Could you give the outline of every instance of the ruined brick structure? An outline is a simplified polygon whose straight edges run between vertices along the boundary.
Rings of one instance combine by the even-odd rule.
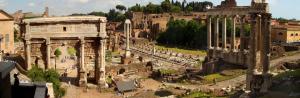
[[[219,62],[240,65],[248,67],[246,83],[246,88],[247,92],[251,92],[251,95],[255,95],[259,92],[263,93],[267,92],[270,85],[270,79],[271,75],[269,74],[270,58],[270,53],[271,39],[270,41],[271,33],[271,15],[268,11],[268,4],[262,1],[258,2],[257,0],[252,1],[251,6],[233,6],[236,5],[235,0],[224,0],[221,5],[215,8],[209,9],[207,12],[208,17],[207,20],[207,26],[208,32],[207,37],[208,53],[206,61],[206,64],[203,65],[203,71],[208,74],[216,72],[219,66]],[[250,17],[251,25],[251,31],[248,50],[245,45],[241,40],[241,44],[239,48],[235,46],[236,21],[239,19],[241,22],[241,39],[245,36],[244,32],[245,17]],[[230,32],[231,37],[230,38],[231,42],[230,44],[230,48],[227,47],[227,40],[226,19],[230,18],[234,29]],[[218,27],[221,22],[222,26]],[[219,31],[223,33],[219,34]],[[219,38],[221,41],[219,43]],[[222,36],[220,39],[220,35]]]
[[[166,30],[168,21],[172,18],[176,20],[184,19],[185,20],[196,20],[204,23],[206,18],[206,13],[204,12],[200,12],[182,13],[171,13],[153,14],[148,14],[141,12],[132,12],[131,14],[131,18],[133,30],[132,34],[136,36],[134,37],[142,37],[150,39],[153,39],[157,37],[158,33]]]
[[[78,74],[78,82],[80,86],[86,86],[87,80],[87,73],[91,71],[95,72],[94,76],[96,83],[102,86],[105,84],[105,47],[107,35],[106,32],[106,17],[86,16],[79,16],[77,17],[56,17],[42,18],[26,19],[22,22],[20,26],[24,41],[25,49],[25,55],[27,70],[31,69],[32,65],[40,65],[38,66],[45,69],[54,68],[55,63],[51,63],[55,57],[54,53],[56,49],[66,46],[69,47],[75,47],[76,51],[77,62]],[[66,68],[69,66],[65,64]]]

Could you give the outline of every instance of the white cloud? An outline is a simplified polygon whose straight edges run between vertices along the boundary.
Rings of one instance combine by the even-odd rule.
[[[33,7],[36,5],[34,2],[30,2],[29,4],[28,2],[28,6]]]
[[[7,4],[8,3],[4,0],[0,0],[0,8],[5,7]]]

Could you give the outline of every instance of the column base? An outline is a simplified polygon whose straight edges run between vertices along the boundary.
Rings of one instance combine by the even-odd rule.
[[[82,87],[83,87],[87,86],[87,73],[84,71],[80,71],[79,74],[79,86]]]
[[[245,92],[241,95],[240,96],[239,98],[251,98],[251,91],[243,91]]]

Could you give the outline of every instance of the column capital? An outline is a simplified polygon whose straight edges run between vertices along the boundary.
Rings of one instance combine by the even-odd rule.
[[[46,45],[50,45],[51,43],[51,42],[49,37],[46,37],[44,38],[46,42]]]
[[[80,42],[81,44],[85,44],[85,42],[84,37],[79,37]]]
[[[26,45],[30,45],[31,44],[31,40],[24,40],[26,41]]]

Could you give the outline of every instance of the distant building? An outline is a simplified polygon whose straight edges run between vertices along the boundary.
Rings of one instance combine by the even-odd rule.
[[[300,42],[300,26],[299,22],[294,22],[280,23],[280,22],[272,26],[272,31],[271,35],[272,39],[273,42],[282,43],[289,43]]]
[[[13,53],[14,51],[14,18],[10,15],[4,11],[0,9],[0,41],[1,39],[0,46],[0,50],[2,50],[6,53]]]

